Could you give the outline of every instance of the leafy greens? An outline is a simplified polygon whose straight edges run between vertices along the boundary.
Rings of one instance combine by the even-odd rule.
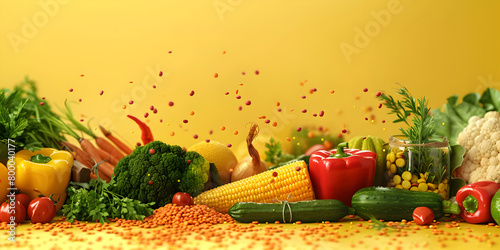
[[[454,95],[447,98],[447,103],[443,105],[440,109],[436,109],[432,110],[437,135],[446,137],[450,140],[450,145],[454,145],[458,144],[458,136],[468,124],[469,119],[474,116],[483,117],[487,111],[500,111],[500,93],[497,89],[489,88],[484,91],[482,95],[478,93],[471,93],[464,96],[461,103],[458,104],[459,99],[458,95]]]

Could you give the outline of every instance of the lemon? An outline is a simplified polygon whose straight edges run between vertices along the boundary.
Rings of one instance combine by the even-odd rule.
[[[8,171],[6,166],[1,163],[0,164],[0,205],[6,199],[7,195],[9,192],[8,188],[10,187],[8,179]]]
[[[205,141],[201,141],[187,148],[188,151],[194,151],[198,153],[204,157],[209,163],[214,163],[218,171],[220,176],[223,183],[229,183],[232,170],[234,169],[238,162],[237,158],[231,150],[227,146],[220,142],[214,141],[207,142]]]

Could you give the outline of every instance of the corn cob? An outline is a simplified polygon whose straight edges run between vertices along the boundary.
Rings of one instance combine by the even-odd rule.
[[[206,191],[195,197],[194,200],[195,204],[201,204],[206,205],[221,213],[227,213],[230,207],[238,202],[248,202],[273,203],[285,200],[292,202],[314,199],[314,191],[311,183],[307,166],[304,161],[298,161],[280,167],[273,170],[267,171],[259,174]]]

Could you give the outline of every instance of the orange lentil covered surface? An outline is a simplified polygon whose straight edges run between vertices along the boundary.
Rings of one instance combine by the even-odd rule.
[[[27,221],[16,227],[16,242],[8,241],[9,227],[6,223],[0,224],[0,249],[143,249],[214,249],[334,249],[338,248],[359,249],[469,249],[479,247],[493,249],[500,246],[500,227],[492,223],[479,225],[469,224],[460,220],[445,218],[426,226],[418,226],[413,221],[385,222],[388,227],[381,229],[377,229],[377,224],[354,216],[345,217],[341,222],[301,223],[286,224],[282,222],[268,223],[255,222],[248,224],[236,223],[229,215],[219,213],[203,205],[180,206],[168,204],[157,210],[143,221],[136,221],[120,219],[112,219],[105,224],[75,221],[71,223],[59,216],[52,223],[40,224],[32,224]]]

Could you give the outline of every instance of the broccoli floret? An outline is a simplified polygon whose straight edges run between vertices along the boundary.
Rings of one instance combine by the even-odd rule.
[[[146,203],[155,202],[155,207],[160,207],[171,202],[174,194],[177,192],[186,192],[194,197],[202,192],[205,184],[209,178],[209,163],[200,155],[194,151],[186,152],[179,146],[166,144],[160,141],[153,141],[144,146],[138,147],[129,155],[122,158],[115,167],[114,174],[115,183],[113,189],[114,192],[130,198],[139,200]]]

